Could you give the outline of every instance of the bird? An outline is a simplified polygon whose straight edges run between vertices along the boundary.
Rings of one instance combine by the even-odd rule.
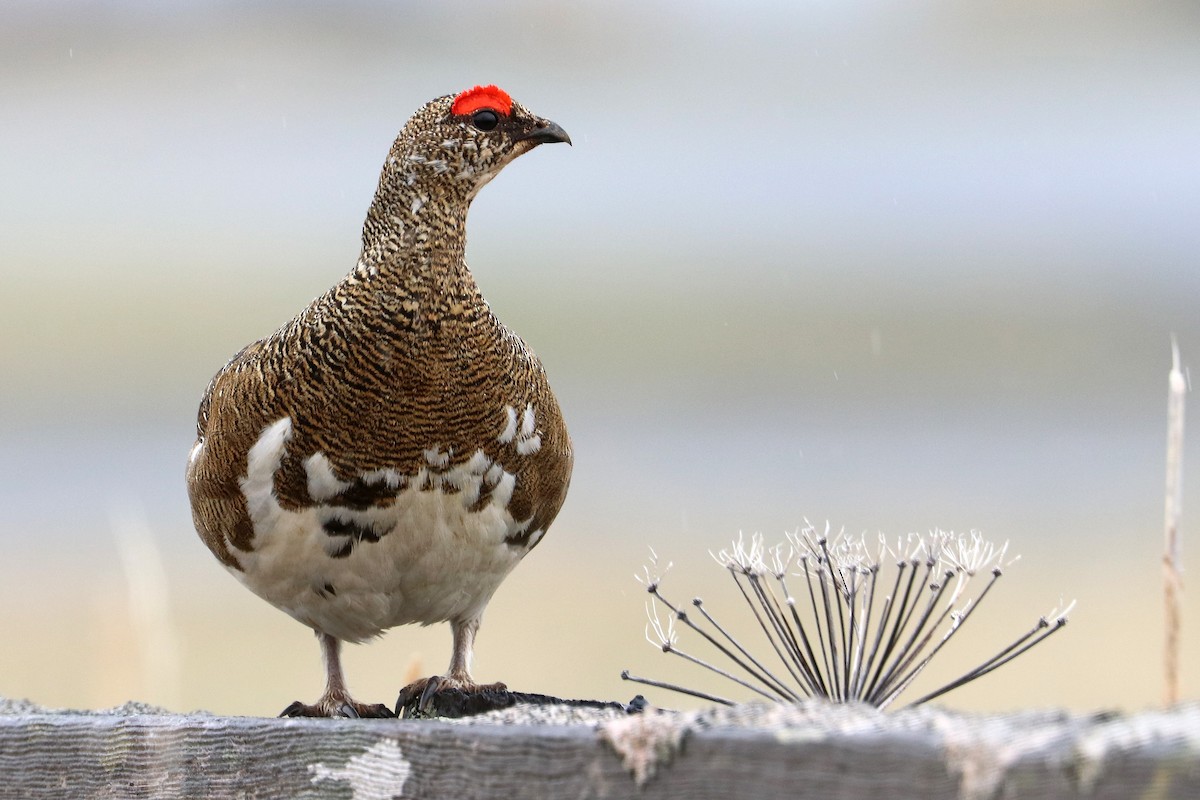
[[[316,632],[326,672],[326,687],[315,703],[292,702],[280,716],[380,717],[393,715],[384,704],[359,703],[349,693],[341,664],[342,643],[364,643],[399,625],[449,623],[454,638],[449,670],[405,687],[412,692],[505,690],[504,683],[478,684],[470,675],[474,643],[485,608],[504,578],[543,538],[565,501],[573,465],[572,443],[543,365],[522,339],[494,316],[464,260],[467,212],[478,191],[514,159],[545,143],[572,143],[564,128],[531,112],[496,85],[482,85],[426,102],[402,127],[388,153],[363,225],[361,250],[353,269],[278,330],[238,351],[209,383],[197,412],[196,440],[187,459],[186,480],[195,529],[216,559],[252,592]]]

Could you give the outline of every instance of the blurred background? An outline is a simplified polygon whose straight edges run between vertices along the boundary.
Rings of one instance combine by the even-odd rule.
[[[225,713],[275,714],[292,700],[313,701],[324,683],[313,634],[243,589],[207,552],[193,532],[182,474],[200,396],[213,373],[241,346],[272,331],[351,268],[379,168],[397,129],[426,99],[492,81],[571,132],[575,147],[540,148],[484,190],[472,209],[468,258],[495,311],[542,355],[573,432],[578,461],[568,502],[550,534],[496,594],[478,641],[476,676],[526,691],[626,700],[642,688],[619,681],[619,670],[718,687],[645,643],[644,591],[634,580],[653,548],[670,569],[663,593],[683,602],[698,594],[726,620],[749,615],[711,555],[743,531],[776,541],[808,520],[858,533],[977,529],[1020,555],[961,640],[944,650],[912,696],[974,665],[1060,603],[1079,600],[1065,633],[944,702],[967,709],[1145,707],[1161,697],[1161,558],[1166,391],[1172,334],[1187,364],[1200,360],[1200,8],[1193,3],[799,2],[221,3],[26,1],[0,9],[0,594],[0,694],[54,706],[107,707],[131,699]],[[449,631],[403,628],[347,654],[348,679],[359,700],[390,703],[410,672],[446,669]],[[1200,691],[1200,591],[1191,590],[1185,611],[1184,696]],[[1185,469],[1184,532],[1200,531],[1200,468]],[[667,693],[647,691],[661,705],[689,705]]]

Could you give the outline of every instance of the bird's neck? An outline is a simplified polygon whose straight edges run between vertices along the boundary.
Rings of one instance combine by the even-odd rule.
[[[426,170],[400,172],[395,166],[404,162],[389,158],[364,223],[360,258],[352,272],[313,303],[297,322],[297,331],[323,327],[338,332],[332,338],[354,339],[363,337],[406,342],[434,340],[429,331],[452,333],[490,320],[490,311],[465,263],[465,228],[470,199],[452,182]]]
[[[361,329],[378,332],[386,336],[401,335],[429,324],[440,325],[441,317],[450,316],[461,322],[488,317],[488,309],[465,263],[465,227],[469,200],[435,181],[395,179],[386,169],[364,223],[361,254],[355,268],[327,293],[313,302],[309,316],[337,325],[358,320],[372,320]]]
[[[361,261],[381,268],[384,264],[410,261],[410,255],[437,253],[462,256],[465,252],[466,220],[470,199],[465,190],[451,177],[425,161],[412,162],[410,158],[389,158],[381,174],[378,187],[363,225]]]

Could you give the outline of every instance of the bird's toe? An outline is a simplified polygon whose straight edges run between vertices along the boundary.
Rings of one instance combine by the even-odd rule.
[[[327,716],[315,705],[305,704],[297,700],[288,705],[278,716],[284,718],[317,717]]]
[[[449,676],[431,676],[414,682],[400,690],[395,709],[396,717],[461,717],[507,707],[515,702],[505,683],[482,684]]]
[[[348,699],[334,699],[328,702],[323,700],[311,705],[295,701],[282,711],[279,717],[304,718],[393,718],[397,716],[384,704],[367,704],[361,703]]]

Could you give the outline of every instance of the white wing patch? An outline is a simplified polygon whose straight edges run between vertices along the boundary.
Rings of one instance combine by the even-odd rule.
[[[506,508],[511,500],[512,495],[515,488],[515,476],[511,473],[504,471],[499,481],[492,491],[492,502],[502,508]]]
[[[292,434],[292,422],[290,417],[283,417],[266,428],[248,452],[247,463],[247,475],[238,481],[246,500],[248,513],[257,530],[260,520],[267,524],[281,511],[274,490],[274,476],[282,461],[286,445]]]
[[[504,412],[506,419],[504,427],[502,431],[497,438],[497,442],[501,444],[508,444],[513,440],[517,432],[517,413],[514,407],[510,405],[505,405]]]
[[[516,443],[518,454],[523,455],[531,455],[539,451],[541,446],[541,438],[536,429],[536,419],[535,408],[533,404],[526,405],[522,420],[521,430]]]
[[[499,444],[508,444],[514,442],[519,455],[531,455],[539,451],[542,443],[540,434],[536,427],[536,413],[534,404],[527,404],[523,412],[519,416],[516,408],[510,405],[504,406],[505,425],[497,440]]]
[[[329,459],[322,453],[318,452],[306,459],[303,463],[307,479],[307,492],[314,501],[323,502],[334,497],[348,489],[352,484],[347,481],[341,481],[335,475]]]

